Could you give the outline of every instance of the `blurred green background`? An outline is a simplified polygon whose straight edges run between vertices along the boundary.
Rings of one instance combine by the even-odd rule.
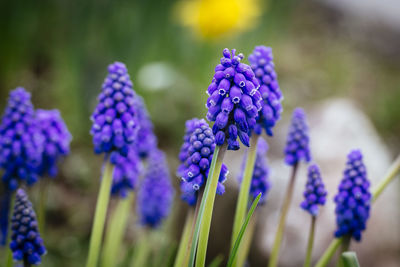
[[[54,181],[50,195],[46,241],[49,252],[45,258],[43,266],[83,266],[97,191],[102,157],[93,155],[89,131],[91,124],[89,118],[93,109],[109,64],[117,60],[126,63],[137,93],[143,96],[154,123],[160,146],[168,153],[172,174],[178,163],[177,157],[184,130],[184,123],[188,118],[205,116],[206,89],[211,79],[214,67],[218,63],[223,47],[235,48],[246,55],[252,52],[255,45],[267,45],[273,48],[277,72],[284,97],[284,108],[289,110],[298,105],[307,106],[329,97],[343,97],[353,99],[370,117],[381,136],[394,152],[400,148],[400,74],[399,54],[389,48],[377,46],[372,42],[361,40],[345,26],[341,25],[342,18],[339,12],[316,1],[301,1],[287,0],[263,2],[247,1],[258,10],[260,16],[246,21],[246,16],[240,16],[237,23],[246,23],[246,29],[232,28],[222,35],[204,36],[192,28],[184,26],[174,0],[150,1],[93,0],[83,1],[49,0],[34,1],[22,0],[17,1],[3,0],[0,5],[0,110],[4,109],[9,91],[20,85],[32,92],[34,107],[48,109],[59,108],[73,136],[71,156],[64,160],[59,177]],[[387,29],[383,42],[391,42],[399,36]],[[384,37],[371,35],[366,31],[367,40]],[[183,212],[178,205],[173,212],[182,216]],[[172,235],[175,239],[180,236],[178,231]],[[32,189],[33,199],[38,194]]]

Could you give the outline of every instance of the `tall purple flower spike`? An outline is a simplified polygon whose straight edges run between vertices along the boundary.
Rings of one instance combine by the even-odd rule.
[[[263,100],[261,103],[262,108],[257,119],[257,123],[254,128],[254,132],[259,135],[262,133],[262,129],[265,129],[266,133],[271,136],[273,135],[272,129],[280,118],[280,114],[282,113],[282,107],[281,102],[283,99],[279,86],[275,70],[275,66],[273,62],[273,58],[272,49],[269,47],[261,46],[257,46],[248,58],[252,69],[260,85],[259,90]]]
[[[111,195],[123,198],[127,197],[129,193],[135,189],[137,185],[142,167],[137,151],[133,145],[129,149],[127,156],[123,156],[116,152],[111,153],[110,162],[116,166],[113,173],[113,178],[111,190]]]
[[[244,56],[241,54],[236,55],[236,50],[229,51],[227,48],[223,50],[223,56],[220,62],[216,67],[213,79],[207,90],[209,96],[206,106],[208,108],[207,119],[215,122],[212,129],[215,136],[216,144],[220,146],[227,142],[228,146],[228,150],[238,150],[240,146],[237,140],[238,137],[245,146],[249,146],[249,136],[253,128],[256,124],[256,118],[262,107],[261,103],[262,99],[259,89],[259,83],[252,70],[251,67],[241,62]]]
[[[153,150],[157,148],[157,138],[154,133],[153,129],[154,127],[151,121],[150,116],[148,112],[145,104],[143,98],[138,95],[136,95],[135,99],[139,128],[135,145],[137,152],[140,158],[144,159],[148,157],[149,153]]]
[[[30,264],[37,265],[41,263],[41,258],[46,252],[46,250],[39,232],[35,213],[33,209],[32,205],[23,189],[18,189],[16,193],[16,197],[13,215],[11,222],[11,226],[12,232],[11,237],[10,248],[13,253],[13,259],[17,261],[26,261]]]
[[[32,95],[20,87],[10,92],[8,103],[4,113],[0,127],[0,166],[4,169],[4,173],[2,179],[6,186],[12,191],[16,190],[20,182],[25,182],[29,185],[33,185],[38,179],[38,173],[42,158],[43,144],[44,138],[40,131],[34,116],[34,109],[30,99]]]
[[[144,179],[142,181],[138,194],[137,208],[141,224],[153,228],[158,227],[165,218],[169,215],[173,200],[174,190],[171,184],[169,171],[165,156],[160,150],[153,150],[151,154],[149,155],[147,168]]]
[[[307,125],[305,112],[300,108],[296,108],[293,113],[293,115],[287,138],[286,146],[284,151],[285,155],[285,162],[289,165],[296,165],[300,160],[304,160],[306,162],[310,162],[311,158],[309,146],[309,140],[308,125]]]
[[[136,139],[138,129],[137,112],[135,108],[135,94],[131,80],[126,67],[123,63],[116,62],[108,66],[109,73],[104,82],[102,87],[102,91],[98,98],[99,102],[91,118],[93,122],[91,133],[93,136],[94,149],[96,153],[109,153],[113,151],[118,151],[123,155],[127,155],[130,146]]]
[[[334,199],[336,206],[335,212],[336,214],[337,229],[334,236],[339,237],[347,235],[351,236],[357,241],[361,241],[362,233],[366,228],[366,224],[369,217],[372,196],[370,192],[370,183],[367,177],[366,167],[363,162],[363,157],[360,150],[353,150],[348,154],[347,159],[346,167],[344,171],[344,175],[338,189],[338,192]]]
[[[260,204],[264,204],[267,198],[269,189],[270,189],[271,185],[269,177],[269,167],[267,163],[266,156],[268,149],[268,145],[264,139],[260,138],[257,145],[257,152],[255,164],[252,178],[250,188],[250,199],[253,200],[261,193]],[[241,175],[239,177],[239,181],[241,182],[243,178],[244,168],[247,157],[244,157],[243,160]]]
[[[304,199],[300,206],[302,208],[313,216],[317,216],[319,212],[319,205],[323,206],[325,204],[327,192],[323,183],[319,167],[315,164],[311,164],[308,169],[308,177],[304,193],[303,192]]]
[[[40,175],[43,176],[47,174],[51,177],[55,177],[58,171],[57,168],[57,162],[60,158],[69,154],[70,150],[70,144],[72,137],[58,110],[45,110],[39,109],[36,111],[36,115],[39,126],[44,137],[44,148],[42,160],[42,164],[40,166]]]
[[[187,158],[185,164],[186,168],[183,172],[181,190],[183,193],[181,198],[190,205],[194,205],[197,200],[197,192],[205,186],[215,147],[215,139],[212,131],[205,120],[199,120],[194,123],[194,127],[191,135],[189,139],[189,145],[187,149]],[[223,163],[217,187],[217,194],[222,194],[225,192],[225,188],[223,184],[225,182],[228,172],[227,168]],[[196,197],[193,196],[195,193]]]

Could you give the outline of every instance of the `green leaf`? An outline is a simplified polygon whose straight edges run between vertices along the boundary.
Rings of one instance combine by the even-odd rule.
[[[360,267],[357,257],[355,252],[345,252],[341,254],[341,259],[343,262],[343,266],[346,267]]]
[[[243,224],[241,228],[237,238],[231,251],[227,266],[230,267],[231,267],[235,258],[239,247],[243,236],[253,213],[254,213],[255,209],[256,208],[261,197],[261,192],[253,202],[251,207]]]
[[[223,255],[219,254],[221,255],[216,256],[208,266],[209,267],[219,267],[223,260]]]

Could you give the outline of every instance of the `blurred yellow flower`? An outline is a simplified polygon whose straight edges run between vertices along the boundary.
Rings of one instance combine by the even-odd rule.
[[[182,0],[177,3],[177,10],[176,8],[178,18],[183,25],[191,27],[201,36],[205,38],[217,38],[224,35],[235,34],[253,27],[256,23],[257,19],[261,13],[259,1],[257,0]]]

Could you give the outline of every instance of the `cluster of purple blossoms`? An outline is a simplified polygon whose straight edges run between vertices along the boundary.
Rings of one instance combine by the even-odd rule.
[[[270,189],[271,185],[269,178],[269,168],[267,163],[266,156],[268,149],[268,145],[264,139],[260,138],[257,145],[257,153],[250,188],[250,195],[253,200],[261,193],[262,194],[259,203],[261,204],[265,203],[269,189]],[[243,178],[244,168],[246,161],[246,157],[244,157],[242,167],[242,174],[239,178],[240,183]]]
[[[366,168],[362,160],[363,156],[359,150],[353,150],[348,154],[347,159],[346,167],[344,171],[344,176],[339,186],[337,194],[334,199],[336,206],[335,212],[336,214],[337,229],[335,233],[336,238],[347,235],[352,236],[355,240],[360,241],[362,231],[366,229],[366,224],[369,217],[371,201],[371,194],[369,189],[370,183],[367,178]]]
[[[108,153],[114,151],[118,151],[123,155],[127,155],[130,146],[136,139],[138,129],[137,112],[135,106],[135,94],[131,80],[126,67],[123,63],[116,62],[108,66],[109,74],[104,81],[101,92],[98,98],[99,102],[91,118],[93,122],[91,133],[93,136],[94,149],[96,153]]]
[[[165,156],[160,150],[153,150],[150,156],[149,154],[147,167],[144,178],[139,189],[137,203],[137,208],[139,215],[141,224],[154,228],[160,225],[163,219],[167,217],[170,211],[174,195],[174,190],[171,184],[169,171]]]
[[[127,197],[128,193],[134,190],[137,184],[142,166],[141,165],[140,159],[134,146],[130,146],[127,156],[123,156],[117,152],[112,152],[110,158],[110,162],[115,165],[111,190],[111,194],[114,196],[119,196],[123,198]]]
[[[303,195],[305,199],[299,206],[308,212],[313,216],[317,216],[319,212],[319,205],[323,206],[325,204],[326,200],[327,191],[325,189],[324,183],[323,183],[318,165],[313,164],[308,167],[308,177],[305,189]]]
[[[30,93],[26,92],[24,88],[19,87],[10,92],[8,103],[4,113],[0,127],[0,166],[4,169],[4,173],[2,179],[6,186],[11,190],[15,190],[18,186],[20,181],[23,181],[30,185],[34,184],[38,179],[38,172],[42,157],[44,136],[42,135],[35,119],[34,109],[30,99]]]
[[[135,100],[135,104],[137,112],[137,118],[139,125],[139,129],[137,133],[137,138],[135,144],[136,149],[138,154],[140,158],[147,158],[150,152],[150,151],[154,150],[157,146],[157,138],[154,133],[153,128],[154,128],[147,110],[143,98],[136,94]]]
[[[183,171],[181,189],[183,193],[182,198],[184,200],[190,205],[195,205],[197,198],[197,193],[205,184],[208,176],[209,170],[216,145],[214,136],[210,128],[205,120],[199,120],[194,123],[194,127],[189,139],[189,145],[187,148],[187,157],[185,165],[187,168]],[[228,172],[227,168],[223,163],[217,187],[217,194],[222,194],[225,192],[225,188],[223,184],[225,182]]]
[[[42,110],[40,109],[36,111],[36,117],[44,139],[44,147],[42,161],[39,170],[40,175],[43,176],[47,174],[51,177],[55,177],[58,171],[57,168],[57,162],[60,158],[60,157],[68,155],[70,151],[70,144],[72,137],[58,110]]]
[[[257,119],[257,123],[254,128],[254,132],[259,135],[262,133],[262,129],[265,129],[266,133],[271,136],[273,135],[272,129],[280,118],[280,115],[282,111],[282,107],[281,102],[283,98],[279,86],[277,79],[277,75],[274,68],[272,49],[269,47],[261,46],[257,46],[248,58],[252,69],[260,85],[259,91],[263,100],[261,103],[262,108]]]
[[[212,129],[215,136],[216,144],[220,147],[227,139],[228,150],[238,150],[240,146],[237,140],[238,137],[245,146],[249,146],[249,136],[256,123],[256,118],[262,107],[262,98],[259,90],[259,83],[251,67],[241,62],[244,56],[241,54],[236,55],[236,50],[229,51],[227,48],[223,50],[223,56],[220,62],[216,67],[213,79],[207,90],[209,96],[206,106],[208,108],[207,119],[215,122]]]
[[[299,161],[303,159],[304,161],[309,162],[311,158],[309,146],[309,142],[308,127],[306,121],[306,116],[304,111],[300,108],[296,108],[293,113],[292,119],[288,134],[286,146],[284,151],[285,155],[285,162],[289,165],[296,165]]]
[[[13,216],[11,222],[11,226],[12,232],[10,246],[13,253],[13,259],[19,261],[25,261],[31,264],[36,265],[41,263],[41,257],[46,251],[38,230],[38,225],[36,219],[36,215],[33,209],[32,205],[23,189],[18,189],[16,193],[16,197]]]

